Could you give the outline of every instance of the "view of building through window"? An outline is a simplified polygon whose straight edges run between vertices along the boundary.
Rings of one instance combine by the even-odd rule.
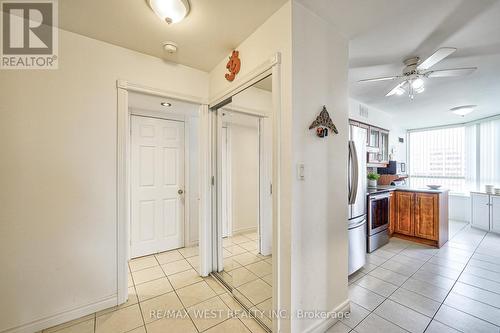
[[[413,131],[409,131],[409,180],[411,186],[422,187],[433,184],[440,185],[456,193],[467,193],[472,190],[481,190],[488,184],[500,187],[500,159],[498,158],[500,150],[500,118],[487,121],[451,127]]]

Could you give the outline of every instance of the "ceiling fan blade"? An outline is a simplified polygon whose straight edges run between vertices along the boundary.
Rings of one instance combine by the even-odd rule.
[[[384,81],[395,80],[401,77],[402,76],[392,76],[388,77],[383,77],[367,79],[360,80],[357,82],[373,82]]]
[[[447,47],[443,47],[434,52],[434,53],[420,64],[417,67],[418,70],[426,70],[432,67],[439,62],[453,53],[458,49],[455,48]]]
[[[402,82],[401,82],[397,85],[391,90],[386,94],[386,97],[392,96],[396,94],[397,94],[398,90],[402,88],[406,83],[408,81],[404,81]]]
[[[477,70],[477,67],[472,67],[468,68],[461,68],[451,69],[439,70],[431,71],[425,74],[425,76],[430,78],[443,77],[454,77],[465,76],[470,74]]]

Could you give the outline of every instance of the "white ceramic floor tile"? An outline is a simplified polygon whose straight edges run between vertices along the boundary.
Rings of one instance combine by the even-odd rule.
[[[487,279],[494,281],[500,281],[500,273],[499,273],[482,268],[478,267],[471,266],[467,266],[464,271],[464,273],[466,273],[481,277]]]
[[[163,271],[160,266],[156,266],[154,267],[148,268],[141,270],[133,272],[132,273],[133,278],[134,282],[136,285],[163,277],[165,277],[165,275]]]
[[[398,287],[390,283],[384,281],[375,277],[370,275],[367,275],[355,282],[356,284],[372,291],[382,296],[387,297],[391,295]]]
[[[347,333],[351,331],[351,327],[347,326],[341,322],[337,322],[324,333]]]
[[[96,322],[95,333],[123,333],[144,325],[139,307],[139,305],[133,305],[128,307],[115,311],[105,314],[96,318]]]
[[[189,316],[183,318],[170,318],[160,319],[146,325],[148,333],[198,333],[198,332]]]
[[[272,297],[272,288],[266,283],[262,280],[259,279],[254,281],[247,283],[237,288],[241,293],[255,305],[262,302],[268,298]]]
[[[373,333],[377,332],[390,333],[403,333],[407,331],[400,327],[396,325],[373,313],[372,313],[359,324],[355,329],[356,332],[361,333]]]
[[[420,270],[423,271],[431,273],[435,275],[440,275],[454,280],[458,279],[459,275],[461,274],[462,270],[458,269],[454,269],[447,267],[438,265],[428,262],[421,267]]]
[[[465,273],[460,276],[459,281],[474,286],[493,292],[500,294],[500,283],[473,275]]]
[[[390,259],[382,265],[380,267],[393,271],[402,275],[408,276],[408,277],[415,273],[419,268],[420,266],[414,267],[416,266],[409,266],[408,264],[402,263],[398,261]]]
[[[156,257],[158,260],[160,264],[165,264],[171,262],[181,260],[185,258],[176,250],[172,250],[174,251],[165,252],[157,254]]]
[[[423,332],[431,320],[432,319],[419,313],[389,299],[386,299],[374,312],[374,313],[387,320],[413,333],[418,333]]]
[[[357,285],[351,285],[349,288],[349,297],[352,301],[368,310],[372,311],[386,299],[378,294],[372,292],[369,290]]]
[[[500,309],[491,306],[484,303],[479,302],[464,296],[452,292],[446,299],[444,303],[445,304],[459,310],[491,323],[495,325],[500,326]]]
[[[140,304],[145,323],[147,324],[156,320],[164,320],[165,312],[168,311],[172,311],[183,310],[183,306],[181,302],[177,296],[175,292],[171,292],[142,302]]]
[[[436,320],[460,331],[466,333],[498,333],[499,331],[498,327],[494,325],[460,311],[450,307],[446,305],[442,305],[435,317],[435,321]]]
[[[445,277],[425,270],[419,270],[411,277],[414,279],[422,281],[433,285],[440,288],[448,290],[452,290],[451,289],[455,283],[456,280]]]
[[[199,275],[194,269],[191,269],[186,271],[167,276],[169,280],[174,289],[178,289],[189,285],[198,282],[202,281],[202,279]]]
[[[360,306],[353,302],[351,302],[350,305],[350,313],[348,317],[342,319],[341,322],[353,329],[370,314],[370,311],[369,311],[361,306]]]
[[[409,290],[427,297],[432,299],[438,302],[442,302],[446,297],[448,293],[448,290],[440,288],[422,281],[411,278],[403,284],[402,288]]]
[[[369,275],[373,276],[397,286],[401,286],[408,278],[409,277],[386,269],[382,267],[378,267],[378,268],[370,272]]]
[[[500,309],[500,294],[495,293],[479,288],[466,284],[459,282],[455,285],[452,291],[460,295],[470,298],[495,307]]]
[[[154,280],[137,285],[136,286],[137,293],[140,301],[141,301],[155,297],[172,291],[173,289],[166,277]]]
[[[186,308],[202,302],[215,296],[215,293],[205,281],[200,282],[196,283],[183,288],[177,289],[176,292],[181,301]]]
[[[251,332],[239,319],[235,318],[231,318],[207,330],[206,333],[249,333]]]
[[[188,270],[192,269],[191,265],[187,260],[183,259],[184,260],[175,261],[171,262],[161,265],[161,267],[167,276]]]
[[[155,257],[154,255],[151,256],[143,257],[135,259],[132,259],[129,263],[130,268],[132,272],[133,272],[147,268],[158,266],[158,262]]]
[[[195,325],[200,332],[212,327],[228,319],[229,315],[229,309],[219,297],[215,297],[210,299],[187,309],[188,312]],[[215,313],[217,315],[212,315]]]
[[[421,295],[405,289],[401,288],[395,292],[391,295],[390,299],[431,318],[437,311],[441,303],[435,301]]]
[[[433,320],[429,325],[426,331],[424,332],[429,333],[460,333],[460,331],[458,331],[449,326],[446,325],[439,322],[435,320]]]

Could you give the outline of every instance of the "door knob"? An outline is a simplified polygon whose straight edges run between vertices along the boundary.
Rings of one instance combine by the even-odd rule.
[[[181,189],[179,189],[178,192],[179,195],[181,195],[185,192]]]

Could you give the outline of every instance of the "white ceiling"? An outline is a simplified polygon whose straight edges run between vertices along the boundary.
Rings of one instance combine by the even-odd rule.
[[[398,123],[405,128],[414,128],[463,122],[500,113],[500,29],[500,0],[494,0],[343,0],[299,0],[306,6],[338,27],[350,40],[350,95],[361,102],[394,115]],[[462,78],[443,78],[427,79],[426,90],[412,101],[406,96],[385,97],[386,93],[394,86],[395,82],[357,83],[359,79],[400,74],[404,66],[401,61],[412,56],[428,57],[434,50],[443,46],[458,47],[457,52],[437,65],[434,69],[477,66],[479,69],[472,75]],[[463,118],[447,112],[450,108],[466,104],[479,104],[477,111]]]
[[[83,35],[140,52],[206,71],[213,69],[216,65],[278,9],[287,1],[284,0],[190,0],[191,11],[185,20],[176,24],[169,25],[155,15],[145,0],[64,0],[59,2],[59,20],[61,28]],[[178,53],[172,56],[165,53],[162,48],[163,41],[175,41],[179,47]]]

